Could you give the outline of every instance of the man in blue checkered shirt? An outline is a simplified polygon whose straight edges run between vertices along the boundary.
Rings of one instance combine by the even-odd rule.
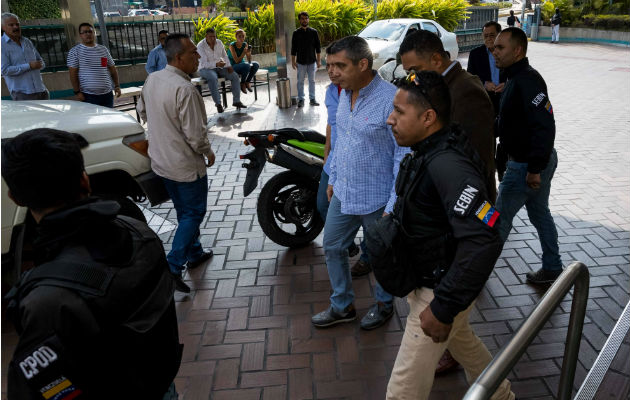
[[[356,312],[353,304],[354,296],[347,250],[361,225],[364,229],[392,209],[395,201],[394,185],[400,162],[409,149],[398,146],[386,121],[393,108],[393,99],[397,88],[384,81],[372,69],[373,56],[365,40],[356,36],[349,36],[334,42],[327,57],[327,64],[343,90],[340,95],[337,113],[337,137],[331,165],[328,189],[329,207],[324,230],[324,247],[328,271],[333,292],[330,298],[331,304],[328,308],[312,317],[312,323],[317,327],[326,327],[356,319]],[[374,329],[385,323],[393,314],[393,296],[384,291],[377,282],[375,290],[375,303],[361,321],[362,329]]]

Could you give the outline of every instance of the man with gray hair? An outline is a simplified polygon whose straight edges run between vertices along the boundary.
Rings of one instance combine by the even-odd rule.
[[[365,39],[355,36],[349,36],[339,40],[330,46],[327,62],[330,77],[344,89],[340,94],[336,118],[337,124],[337,137],[331,162],[327,193],[329,206],[324,229],[324,248],[328,272],[333,292],[330,297],[331,305],[325,310],[311,317],[315,327],[326,327],[354,320],[356,315],[351,273],[348,260],[348,249],[360,227],[366,228],[386,213],[391,212],[396,198],[394,186],[400,162],[409,149],[398,146],[386,121],[393,108],[393,100],[396,90],[393,85],[383,80],[372,68],[373,56]],[[368,330],[382,326],[393,314],[393,297],[377,283],[375,290],[375,303],[361,320],[360,328]]]
[[[13,100],[45,100],[49,99],[49,93],[42,80],[41,71],[45,66],[43,59],[33,44],[28,38],[22,37],[20,23],[18,17],[14,14],[6,12],[1,17],[3,30],[1,52],[1,73],[4,78],[10,93]]]
[[[215,157],[207,136],[207,117],[202,97],[191,82],[189,75],[197,70],[200,56],[196,47],[188,35],[179,33],[168,35],[165,44],[165,52],[168,64],[164,69],[150,74],[145,82],[137,107],[138,112],[143,120],[148,123],[149,155],[153,171],[161,177],[170,196],[177,214],[178,225],[170,252],[167,256],[169,267],[176,280],[176,290],[187,293],[191,290],[182,279],[182,274],[185,268],[192,269],[203,265],[213,254],[212,250],[204,251],[199,240],[201,223],[206,213],[208,184],[206,167],[214,165]]]

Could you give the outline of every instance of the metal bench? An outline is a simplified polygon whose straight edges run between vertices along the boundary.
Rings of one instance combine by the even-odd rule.
[[[270,101],[270,86],[269,71],[266,69],[259,69],[253,79],[252,84],[256,101],[258,99],[257,88],[261,86],[267,86],[268,97],[268,101]],[[219,86],[219,90],[222,98],[223,106],[227,108],[227,93],[232,91],[231,85],[229,83],[225,78],[218,78]],[[191,83],[196,86],[199,86],[202,90],[202,95],[206,96],[210,95],[209,91],[204,93],[203,87],[207,85],[207,81],[201,77],[191,78]],[[263,79],[260,80],[256,79],[259,77]]]

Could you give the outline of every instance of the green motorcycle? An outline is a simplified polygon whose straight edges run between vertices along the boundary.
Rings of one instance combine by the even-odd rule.
[[[291,248],[304,246],[313,241],[323,229],[324,223],[317,210],[316,201],[319,182],[324,162],[324,154],[325,136],[313,130],[300,130],[292,128],[285,128],[276,130],[239,132],[238,136],[244,138],[244,144],[254,146],[252,151],[239,157],[250,161],[241,165],[248,170],[243,188],[246,197],[258,186],[258,179],[267,161],[287,169],[268,180],[261,190],[257,204],[257,214],[259,223],[264,233],[275,243]]]

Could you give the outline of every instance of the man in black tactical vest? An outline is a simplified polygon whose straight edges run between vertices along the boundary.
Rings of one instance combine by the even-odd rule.
[[[401,344],[387,389],[387,399],[427,399],[432,387],[435,367],[446,349],[464,366],[468,380],[471,384],[493,358],[469,325],[468,316],[502,249],[502,242],[494,226],[499,216],[490,201],[483,174],[484,166],[465,135],[456,127],[450,127],[450,100],[449,89],[441,76],[434,72],[413,72],[399,83],[394,102],[394,110],[387,119],[399,146],[411,146],[412,152],[402,161],[396,184],[397,201],[392,215],[385,217],[367,229],[366,236],[370,259],[375,260],[374,269],[377,280],[387,290],[398,296],[407,296],[410,310]],[[396,234],[388,249],[389,261],[375,246],[380,234],[395,225]],[[492,399],[514,399],[509,382],[504,379]]]
[[[20,337],[8,371],[8,399],[177,399],[173,382],[182,360],[173,296],[174,287],[161,241],[144,222],[118,215],[119,203],[90,197],[90,182],[85,171],[81,149],[88,144],[80,135],[51,129],[35,129],[24,133],[2,144],[2,175],[9,188],[9,196],[19,205],[28,207],[36,225],[33,246],[36,267],[25,272],[8,295],[8,314]]]

